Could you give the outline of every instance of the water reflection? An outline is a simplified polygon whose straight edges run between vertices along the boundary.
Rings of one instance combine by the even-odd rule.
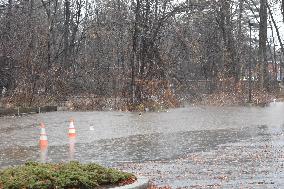
[[[101,163],[114,162],[140,162],[158,160],[166,160],[179,158],[190,153],[199,152],[204,152],[216,149],[220,145],[242,141],[250,138],[250,134],[245,129],[241,130],[222,130],[208,131],[206,130],[202,131],[167,133],[158,133],[147,135],[136,135],[131,137],[103,140],[90,144],[78,144],[78,149],[93,149],[91,150],[81,150],[78,158],[81,160],[94,160]]]
[[[48,148],[46,147],[44,148],[40,148],[40,162],[42,163],[46,163],[48,159],[47,160],[48,156]]]
[[[129,137],[110,139],[104,139],[90,143],[77,143],[75,138],[69,140],[68,149],[66,145],[58,146],[50,146],[49,155],[49,160],[55,162],[78,160],[82,162],[97,162],[106,165],[120,164],[122,162],[131,162],[160,161],[182,158],[192,153],[213,151],[223,146],[229,146],[235,143],[247,141],[250,142],[251,138],[256,138],[260,136],[262,140],[268,140],[270,136],[262,134],[261,127],[257,129],[244,128],[240,130],[233,130],[227,129],[210,131],[206,130],[202,131],[182,132],[172,133],[158,133],[143,135],[136,135]],[[75,145],[76,143],[77,153],[75,159]]]
[[[222,107],[191,107],[172,110],[167,113],[146,113],[141,116],[134,113],[104,112],[61,112],[36,115],[32,117],[10,118],[0,118],[0,167],[19,164],[31,160],[45,162],[58,162],[76,160],[83,162],[95,162],[110,166],[119,166],[130,163],[134,165],[131,171],[138,173],[147,174],[149,170],[154,171],[167,172],[172,171],[166,178],[174,183],[176,187],[188,186],[189,180],[196,180],[195,184],[210,183],[217,178],[208,179],[210,175],[228,174],[231,179],[235,179],[232,184],[237,184],[240,173],[244,173],[242,179],[253,178],[257,174],[261,178],[265,178],[264,174],[278,176],[280,171],[284,171],[284,167],[280,165],[283,161],[284,137],[284,106],[276,103],[266,108]],[[38,120],[45,121],[49,138],[49,148],[39,152],[38,145]],[[78,131],[76,139],[71,139],[66,136],[66,128],[61,125],[67,125],[66,117],[76,117],[76,131]],[[176,179],[175,175],[190,175],[190,177]],[[155,178],[162,182],[166,180],[157,174]],[[136,164],[141,162],[145,169],[140,167]],[[179,161],[184,159],[185,164],[179,164]]]
[[[75,156],[75,149],[76,137],[70,137],[69,140],[69,160],[72,161],[76,159],[74,158]]]

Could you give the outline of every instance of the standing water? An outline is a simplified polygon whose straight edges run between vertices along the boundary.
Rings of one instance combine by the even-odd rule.
[[[268,107],[263,108],[255,107],[189,107],[171,110],[161,113],[144,113],[140,115],[136,113],[110,112],[58,112],[17,117],[8,117],[0,118],[0,168],[21,164],[27,161],[56,162],[75,160],[82,162],[95,162],[108,166],[115,167],[141,175],[149,177],[157,186],[170,186],[174,188],[208,188],[212,187],[219,188],[284,188],[284,103],[273,103]],[[43,150],[39,148],[39,122],[45,123],[48,140],[48,148]],[[75,120],[74,125],[76,129],[76,139],[68,139],[69,120],[72,116]]]

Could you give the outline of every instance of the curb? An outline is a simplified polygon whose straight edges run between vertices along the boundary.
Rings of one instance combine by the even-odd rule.
[[[18,116],[26,114],[44,113],[49,112],[54,112],[58,110],[57,106],[44,106],[42,107],[27,107],[9,108],[0,108],[0,117],[5,116]]]
[[[149,179],[145,177],[138,177],[136,182],[135,182],[132,184],[118,187],[111,188],[114,189],[147,189],[147,188],[149,185]]]

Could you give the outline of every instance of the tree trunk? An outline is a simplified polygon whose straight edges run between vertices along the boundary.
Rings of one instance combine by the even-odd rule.
[[[259,69],[260,75],[260,87],[268,90],[269,82],[267,66],[267,53],[266,55],[267,49],[266,45],[267,39],[267,20],[268,16],[267,11],[267,0],[260,0],[260,14],[259,12],[260,18],[259,37],[259,65],[260,71]]]
[[[2,43],[4,48],[3,49],[3,56],[6,57],[9,55],[9,48],[10,44],[9,46],[11,36],[10,34],[11,30],[11,26],[12,12],[13,1],[11,0],[9,0],[8,3],[8,10],[6,15],[6,19],[5,28],[3,34],[3,39]]]
[[[30,82],[30,86],[31,88],[30,93],[29,106],[31,106],[33,102],[34,98],[34,95],[36,91],[36,88],[37,78],[34,71],[33,57],[35,42],[34,37],[35,39],[34,21],[34,17],[33,13],[34,7],[34,0],[30,0],[29,15],[29,19],[28,23],[30,31],[30,40],[27,55],[26,55],[27,57],[26,68],[28,68],[27,72]]]
[[[282,0],[282,9],[281,7],[282,11],[283,21],[284,23],[284,0]]]
[[[69,0],[65,0],[64,7],[64,13],[65,17],[64,24],[64,30],[63,39],[64,43],[63,58],[63,67],[65,67],[65,68],[70,66],[68,60],[69,62],[69,36],[70,20],[70,4]]]
[[[237,79],[236,83],[238,82],[241,76],[242,65],[240,61],[241,59],[242,54],[243,44],[242,24],[243,16],[244,4],[244,0],[239,0],[239,9],[238,22],[237,28],[238,26],[237,38],[237,42],[236,63],[236,81]]]
[[[132,49],[131,66],[131,85],[132,101],[133,105],[136,101],[136,94],[135,96],[136,90],[135,92],[136,88],[135,77],[136,77],[135,70],[137,59],[137,52],[138,32],[140,17],[140,0],[136,0],[135,15],[134,25],[133,29],[132,44]]]
[[[233,35],[233,26],[230,9],[231,4],[231,0],[225,0],[227,1],[222,1],[221,7],[220,18],[220,27],[222,31],[222,34],[224,42],[224,73],[226,78],[234,77],[236,81],[238,77],[238,75],[237,71],[236,58],[235,41]]]

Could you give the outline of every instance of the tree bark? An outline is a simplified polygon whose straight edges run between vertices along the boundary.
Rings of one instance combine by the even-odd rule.
[[[238,26],[237,38],[237,42],[236,63],[236,78],[238,82],[240,78],[241,77],[241,73],[242,67],[240,60],[241,60],[243,44],[242,37],[243,37],[242,30],[243,10],[244,12],[244,0],[239,0],[239,12],[238,19],[237,24],[238,22],[237,28]]]
[[[219,24],[222,31],[223,40],[224,42],[224,76],[227,78],[234,77],[236,82],[238,80],[237,77],[238,79],[237,67],[235,42],[233,35],[233,29],[232,24],[233,26],[230,9],[231,1],[232,0],[225,0],[221,2],[220,20]]]
[[[64,30],[63,39],[64,43],[63,58],[63,67],[67,68],[68,67],[70,66],[68,60],[69,62],[69,36],[70,20],[70,2],[69,0],[65,0],[64,7],[64,14],[65,18],[64,23]]]
[[[140,9],[141,3],[140,5],[140,0],[136,0],[135,15],[134,25],[133,27],[132,44],[132,49],[131,66],[131,87],[132,99],[132,103],[133,105],[136,101],[136,94],[135,96],[136,90],[135,92],[136,88],[135,77],[136,77],[135,70],[137,59],[137,49],[138,31],[140,19]]]
[[[264,89],[268,90],[269,82],[267,66],[267,53],[266,55],[267,49],[266,45],[267,39],[267,20],[268,16],[267,11],[267,0],[260,0],[260,14],[259,12],[260,18],[259,37],[259,55],[260,81],[260,86],[263,90]]]
[[[282,0],[282,11],[283,21],[284,23],[284,0]]]
[[[3,56],[6,57],[8,56],[9,52],[8,53],[9,49],[9,46],[11,35],[10,36],[11,28],[12,11],[13,2],[14,1],[10,0],[8,2],[8,8],[6,16],[5,24],[5,28],[3,34],[3,42],[2,40],[3,46]]]

